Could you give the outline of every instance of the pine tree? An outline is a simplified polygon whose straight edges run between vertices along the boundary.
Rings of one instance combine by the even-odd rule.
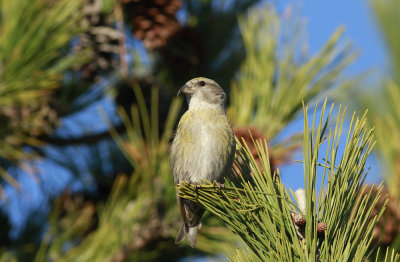
[[[383,74],[374,84],[369,93],[362,92],[359,98],[346,101],[353,104],[356,110],[365,110],[367,107],[369,111],[369,126],[374,126],[377,139],[376,156],[380,163],[381,173],[384,179],[385,192],[389,197],[386,210],[375,229],[374,243],[384,248],[388,247],[392,248],[398,252],[400,251],[400,196],[399,192],[400,180],[400,174],[398,170],[399,158],[399,141],[400,123],[399,118],[400,108],[398,102],[400,98],[400,67],[399,63],[400,55],[399,51],[400,45],[400,39],[396,31],[396,23],[400,14],[399,1],[390,1],[372,0],[370,3],[385,42],[390,60],[390,72],[379,72]],[[353,93],[359,93],[361,88],[356,88]]]
[[[333,111],[333,104],[326,117],[326,99],[321,114],[317,116],[317,105],[315,109],[311,127],[307,116],[307,107],[304,110],[303,164],[305,187],[304,195],[292,193],[292,199],[279,178],[279,171],[275,174],[271,174],[266,140],[254,140],[261,163],[259,168],[247,144],[239,145],[236,163],[238,170],[234,176],[237,181],[227,179],[225,188],[221,192],[209,181],[199,187],[184,183],[178,187],[181,196],[201,204],[216,216],[220,217],[233,232],[241,238],[247,249],[239,249],[236,255],[230,257],[229,261],[365,261],[368,256],[374,227],[384,210],[384,205],[376,207],[383,186],[378,186],[376,191],[362,186],[366,175],[365,168],[366,159],[374,144],[373,131],[366,128],[366,115],[358,118],[353,115],[346,140],[346,147],[342,157],[338,159],[338,146],[341,139],[344,119],[346,109],[339,107],[336,123],[330,128],[331,115]],[[326,154],[320,153],[321,145],[327,144]],[[370,220],[374,208],[378,208],[378,213]],[[322,177],[322,182],[318,186],[317,177]],[[323,191],[325,178],[328,183]]]
[[[122,0],[57,0],[17,0],[17,5],[5,0],[1,2],[0,30],[1,34],[0,107],[1,127],[0,152],[2,188],[11,185],[18,189],[18,175],[11,171],[28,167],[40,158],[50,160],[71,173],[74,181],[84,184],[89,180],[90,188],[68,189],[49,199],[52,212],[40,215],[48,222],[30,220],[17,240],[5,239],[0,248],[0,261],[174,261],[191,255],[212,256],[223,254],[233,261],[272,260],[364,260],[371,250],[372,231],[384,209],[386,198],[381,192],[382,186],[367,189],[363,183],[366,173],[365,161],[374,144],[373,132],[366,125],[366,115],[353,115],[346,142],[347,146],[342,157],[338,155],[338,143],[342,134],[345,110],[342,106],[335,110],[324,101],[320,117],[316,105],[311,128],[307,108],[332,90],[351,86],[355,80],[342,77],[342,72],[357,56],[352,44],[341,39],[343,29],[339,28],[316,55],[308,55],[304,33],[304,22],[290,6],[280,15],[271,4],[261,8],[256,0],[232,1]],[[190,78],[200,75],[215,79],[227,92],[229,99],[227,111],[237,137],[238,152],[233,172],[224,189],[219,190],[206,181],[197,191],[187,184],[178,186],[181,195],[205,206],[210,212],[206,213],[196,249],[173,243],[180,221],[168,160],[169,143],[185,103],[175,96],[177,88]],[[114,106],[118,119],[100,110],[107,129],[96,134],[91,130],[79,130],[78,135],[69,133],[62,121],[86,110],[107,97]],[[305,197],[288,191],[280,181],[279,166],[292,160],[292,153],[303,146],[303,170],[305,181]],[[278,134],[304,113],[304,132],[281,140]],[[8,232],[11,226],[4,215],[2,230]],[[397,258],[395,251],[384,251],[391,261]],[[328,185],[315,183],[321,175]],[[82,161],[88,168],[82,173]],[[321,146],[327,146],[323,155]]]

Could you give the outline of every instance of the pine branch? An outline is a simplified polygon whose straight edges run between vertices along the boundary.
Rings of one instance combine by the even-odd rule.
[[[397,84],[400,84],[400,39],[397,28],[400,10],[400,2],[396,0],[370,0],[374,12],[379,23],[381,29],[383,33],[383,37],[387,46],[389,53],[390,53],[389,58],[391,58],[392,71],[392,75],[395,80]]]
[[[375,241],[378,246],[385,247],[388,245],[393,248],[398,252],[400,251],[400,194],[399,190],[400,184],[400,170],[399,166],[400,162],[400,107],[399,103],[400,95],[400,39],[397,28],[400,12],[400,2],[396,0],[370,0],[371,10],[374,14],[379,27],[389,55],[389,72],[384,72],[384,78],[389,73],[390,77],[386,79],[381,78],[374,82],[372,86],[368,87],[368,92],[364,92],[366,87],[364,83],[345,97],[354,104],[356,109],[369,110],[369,126],[375,126],[375,134],[377,138],[377,146],[375,149],[375,153],[379,161],[380,173],[384,180],[385,186],[389,194],[389,200],[388,207],[376,228]]]
[[[327,91],[334,86],[346,86],[349,81],[345,79],[338,80],[347,66],[353,62],[357,55],[350,43],[341,40],[344,29],[339,27],[327,41],[318,53],[313,56],[307,54],[306,43],[304,33],[305,28],[303,20],[299,18],[290,6],[286,8],[284,15],[279,15],[271,4],[266,8],[253,8],[246,16],[240,17],[240,27],[246,52],[246,58],[240,69],[236,80],[231,87],[230,105],[227,111],[235,126],[257,126],[267,138],[272,140],[291,121],[301,114],[303,100],[305,104],[313,101],[323,92]]]
[[[60,85],[63,73],[74,66],[85,62],[88,58],[87,49],[74,55],[65,52],[72,37],[79,33],[82,29],[78,22],[82,14],[80,10],[83,4],[83,0],[61,0],[50,4],[45,0],[19,0],[17,1],[2,1],[0,27],[1,34],[0,49],[1,68],[0,73],[0,120],[3,124],[0,128],[0,157],[10,160],[19,161],[32,156],[24,149],[24,145],[37,146],[43,144],[34,137],[44,134],[51,133],[56,125],[58,119],[56,113],[49,105],[51,95]]]
[[[298,222],[292,218],[292,214],[302,214],[300,207],[293,203],[283,184],[277,179],[279,170],[275,177],[271,176],[266,141],[254,141],[259,157],[262,161],[262,168],[258,166],[248,146],[237,143],[238,154],[235,164],[234,175],[226,181],[226,188],[220,191],[210,182],[205,181],[199,188],[184,182],[177,186],[180,196],[199,203],[209,211],[222,219],[231,230],[241,238],[253,255],[262,261],[365,261],[372,238],[372,230],[384,209],[384,205],[376,207],[383,186],[379,186],[374,195],[371,190],[365,194],[363,184],[366,175],[365,162],[374,144],[372,130],[366,129],[366,114],[359,118],[353,117],[349,130],[345,148],[339,162],[336,161],[345,113],[340,107],[334,128],[329,124],[333,110],[333,104],[326,115],[326,99],[320,116],[317,120],[316,105],[310,131],[307,108],[304,108],[305,119],[304,124],[303,157],[306,202],[304,227],[300,228]],[[320,157],[320,149],[323,143],[328,144],[325,156]],[[374,207],[379,210],[377,215],[370,219]],[[322,176],[322,182],[318,186],[316,178]],[[326,193],[324,193],[325,178],[327,182]],[[297,203],[302,200],[293,195]],[[320,164],[321,159],[324,163]]]

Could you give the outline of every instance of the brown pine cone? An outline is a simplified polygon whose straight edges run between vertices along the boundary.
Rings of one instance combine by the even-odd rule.
[[[386,205],[386,208],[383,214],[379,220],[373,231],[374,235],[372,243],[373,245],[377,243],[381,246],[385,247],[390,245],[394,240],[398,234],[400,230],[400,206],[399,202],[395,198],[390,195],[386,188],[384,188],[381,193],[381,196],[378,201],[372,212],[370,220],[371,219],[378,214],[378,208],[382,206],[387,197],[388,201]],[[364,192],[365,195],[371,190],[371,186],[368,185]],[[372,195],[377,191],[375,186],[371,195]]]
[[[295,224],[296,225],[300,228],[304,228],[306,224],[306,220],[304,216],[302,214],[298,213],[291,212],[291,216],[293,221]]]
[[[35,137],[46,134],[51,134],[58,125],[59,123],[57,112],[48,105],[46,100],[42,104],[36,103],[32,103],[28,106],[20,107],[7,107],[0,110],[0,119],[3,123],[5,127],[13,129],[18,130],[23,134]],[[11,139],[11,136],[7,136],[13,141],[18,145],[19,143],[15,139]]]
[[[264,138],[268,143],[268,141],[264,135],[255,127],[234,127],[233,130],[235,135],[239,140],[242,145],[243,145],[242,138],[245,142],[249,148],[251,153],[253,156],[260,170],[262,170],[262,167],[261,160],[258,155],[257,149],[253,142],[253,138],[255,142],[256,141],[259,141],[264,142]],[[275,169],[273,160],[269,154],[271,173],[272,175]],[[268,147],[268,152],[271,153],[269,149],[269,144]]]
[[[327,225],[323,222],[319,222],[317,225],[317,231],[318,235],[322,235],[325,234],[326,228],[327,230]]]
[[[181,6],[181,0],[124,0],[124,9],[127,17],[132,26],[134,36],[142,41],[146,48],[151,49],[157,49],[165,46],[168,38],[174,34],[180,29],[180,25],[175,15]]]
[[[78,51],[87,49],[91,50],[92,54],[91,61],[77,68],[80,72],[82,81],[93,83],[92,82],[99,80],[99,75],[108,73],[119,64],[116,59],[118,53],[119,43],[121,36],[119,32],[114,27],[115,22],[111,14],[106,14],[102,12],[102,0],[87,0],[83,8],[84,15],[81,24],[86,30],[85,32],[78,35],[78,42],[74,47],[74,51]]]

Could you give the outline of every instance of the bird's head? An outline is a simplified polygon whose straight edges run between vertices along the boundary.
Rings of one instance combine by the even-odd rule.
[[[189,81],[182,87],[178,90],[178,95],[184,94],[188,103],[190,109],[213,106],[220,106],[224,111],[226,104],[226,95],[222,88],[213,80],[207,78],[201,77],[197,77]]]

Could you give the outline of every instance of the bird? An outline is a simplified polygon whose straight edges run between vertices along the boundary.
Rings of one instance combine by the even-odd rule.
[[[178,124],[177,130],[171,146],[169,159],[172,176],[176,185],[184,181],[198,186],[202,180],[207,180],[220,185],[231,171],[236,149],[235,137],[230,123],[226,115],[226,95],[222,88],[213,80],[203,77],[198,77],[188,81],[186,84],[179,89],[178,95],[183,94],[185,97],[188,105],[188,109],[182,116]],[[201,219],[205,209],[199,204],[181,197],[177,193],[177,200],[181,217],[181,225],[175,241],[176,245],[187,238],[191,247],[195,247],[197,242],[197,235],[198,231],[201,226]]]

